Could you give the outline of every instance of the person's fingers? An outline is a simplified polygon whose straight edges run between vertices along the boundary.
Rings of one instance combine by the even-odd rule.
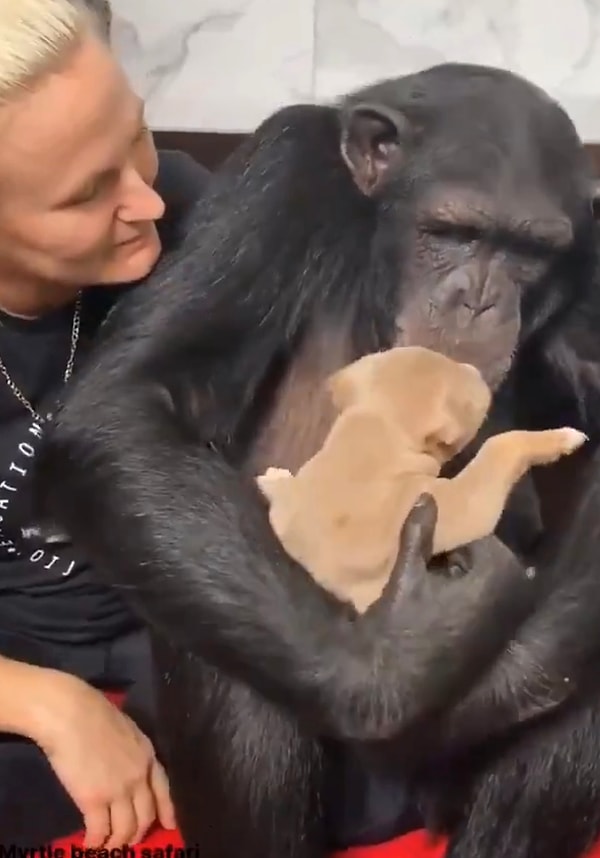
[[[100,848],[105,843],[111,832],[110,810],[108,805],[97,805],[83,812],[85,833],[84,848],[95,849]]]
[[[110,807],[110,836],[103,848],[109,850],[115,848],[121,847],[129,842],[134,836],[138,826],[136,812],[133,803],[133,799],[131,794],[127,794],[112,803]]]
[[[176,821],[175,812],[171,798],[168,779],[165,770],[156,758],[151,768],[150,781],[155,800],[158,819],[163,828],[170,830],[176,829]]]
[[[139,786],[134,793],[133,798],[133,803],[137,820],[137,828],[133,838],[129,841],[129,845],[133,845],[139,842],[146,834],[157,817],[157,811],[156,802],[153,790],[150,784],[146,782]]]

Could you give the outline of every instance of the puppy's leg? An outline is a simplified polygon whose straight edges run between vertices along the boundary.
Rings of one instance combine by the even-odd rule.
[[[277,496],[283,484],[287,483],[294,477],[289,470],[271,467],[262,475],[256,477],[256,481],[261,491],[271,504]]]
[[[462,472],[451,480],[437,479],[432,484],[431,489],[438,506],[438,522],[434,539],[434,553],[446,552],[488,535],[495,530],[511,491],[516,483],[532,466],[552,463],[563,456],[571,454],[587,440],[584,434],[572,428],[532,432],[515,430],[490,438],[483,444],[478,453]]]

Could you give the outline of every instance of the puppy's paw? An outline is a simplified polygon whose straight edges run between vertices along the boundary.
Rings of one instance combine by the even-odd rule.
[[[269,501],[273,501],[276,492],[279,486],[284,482],[292,478],[292,474],[289,470],[269,467],[263,475],[256,477],[256,482],[261,492]]]
[[[571,427],[565,427],[558,429],[547,430],[535,433],[531,436],[534,441],[531,451],[531,464],[541,465],[554,463],[563,457],[572,454],[588,440],[585,434]]]
[[[277,480],[291,477],[292,475],[290,471],[286,469],[271,467],[270,466],[262,476],[257,479],[262,480],[275,481]]]
[[[580,431],[570,427],[564,427],[555,431],[560,434],[560,439],[559,443],[560,447],[561,455],[568,455],[574,452],[582,446],[588,439],[587,435]]]

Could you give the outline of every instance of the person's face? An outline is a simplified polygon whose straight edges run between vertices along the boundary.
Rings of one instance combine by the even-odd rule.
[[[123,73],[105,45],[90,37],[78,47],[64,68],[43,78],[33,91],[22,94],[0,109],[0,280],[12,275],[72,288],[96,284],[108,285],[137,280],[150,272],[161,252],[155,222],[164,212],[164,204],[152,188],[157,172],[157,157],[152,138],[144,123],[143,104],[131,89]]]

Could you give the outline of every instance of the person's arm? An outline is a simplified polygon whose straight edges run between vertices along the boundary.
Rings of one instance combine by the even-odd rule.
[[[150,742],[130,719],[116,708],[104,695],[75,676],[52,669],[28,664],[0,656],[0,731],[29,739],[37,744],[46,756],[57,776],[82,814],[88,847],[114,847],[141,839],[157,816],[164,827],[175,828],[175,819],[166,776]]]
[[[0,732],[16,734],[34,740],[38,737],[45,703],[44,698],[44,691],[49,679],[52,675],[48,669],[28,664],[0,656],[0,691],[0,709]]]

